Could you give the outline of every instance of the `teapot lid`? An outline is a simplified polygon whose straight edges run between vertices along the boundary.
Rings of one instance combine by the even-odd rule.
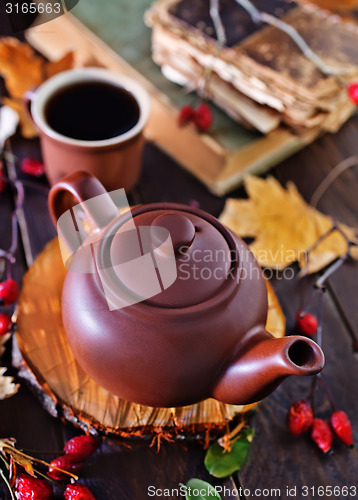
[[[234,239],[229,231],[214,217],[194,207],[176,204],[157,203],[134,208],[130,218],[117,228],[108,248],[110,261],[117,280],[130,291],[143,297],[136,302],[144,302],[148,305],[167,308],[181,308],[196,305],[207,301],[214,296],[224,287],[233,267],[237,267],[238,256]]]

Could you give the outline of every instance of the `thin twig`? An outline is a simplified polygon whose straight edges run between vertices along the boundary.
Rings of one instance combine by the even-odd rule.
[[[43,478],[52,484],[57,487],[59,486],[58,483],[51,478],[47,475],[40,472],[40,471],[37,470],[35,471],[37,475]]]
[[[345,255],[337,259],[334,263],[330,265],[322,275],[317,280],[314,285],[314,287],[319,289],[323,289],[325,288],[325,284],[329,277],[340,268],[343,264],[348,258],[350,256],[348,252]]]
[[[252,20],[255,24],[259,24],[261,21],[261,12],[248,0],[237,0],[237,3],[248,12]]]
[[[300,309],[303,313],[307,311],[308,307],[311,303],[313,300],[313,299],[317,292],[317,289],[313,288],[310,293],[309,298],[305,301],[301,301],[301,305]]]
[[[227,44],[227,40],[225,31],[219,11],[219,0],[210,0],[210,5],[209,12],[213,23],[216,36],[217,40],[214,51],[212,55],[212,59],[213,63],[206,66],[204,72],[201,82],[199,85],[199,95],[201,98],[205,97],[205,92],[212,73],[213,72],[214,62],[219,56],[220,51],[222,50],[223,46]]]
[[[310,247],[306,250],[305,255],[307,259],[308,255],[320,245],[320,243],[333,233],[335,231],[338,229],[337,223],[333,217],[332,220],[332,226],[327,231],[320,235]]]
[[[15,187],[16,191],[16,200],[14,209],[10,215],[11,221],[11,240],[10,247],[6,250],[0,249],[0,258],[6,261],[7,266],[6,271],[7,275],[7,279],[11,278],[12,274],[12,265],[17,261],[14,255],[18,246],[19,231],[18,226],[18,220],[17,215],[23,204],[24,198],[24,189],[22,183],[19,181],[12,182],[10,179],[4,178],[5,182],[6,182]]]
[[[226,436],[230,442],[231,440],[232,444],[233,444],[237,438],[241,435],[243,429],[247,423],[246,419],[243,415],[241,419],[241,420],[237,426],[226,435]]]
[[[323,195],[326,191],[337,178],[340,175],[346,170],[350,168],[358,165],[358,157],[353,156],[348,158],[347,158],[339,163],[327,174],[323,180],[316,189],[313,194],[310,200],[310,204],[315,208]]]
[[[20,450],[25,453],[30,455],[31,454],[46,455],[57,456],[63,454],[63,451],[61,450],[48,451],[36,450],[25,448],[21,448]]]
[[[318,302],[317,307],[317,323],[318,323],[316,335],[316,341],[319,346],[322,347],[322,342],[323,320],[323,299],[325,291],[325,288],[321,287],[319,290]]]
[[[12,500],[16,500],[15,496],[14,495],[13,491],[9,482],[4,473],[2,469],[0,467],[0,474],[6,485],[10,493],[11,497]]]
[[[315,402],[314,398],[317,387],[317,381],[318,383],[317,377],[316,375],[313,379],[311,389],[309,396],[309,398],[311,401],[311,403],[313,415],[315,415]]]
[[[321,386],[322,387],[329,402],[334,412],[335,410],[336,412],[336,407],[331,396],[329,391],[325,383],[321,374],[317,374],[319,375],[316,375],[316,379],[320,382]]]
[[[9,453],[14,459],[16,462],[16,455],[17,455],[24,459],[29,461],[31,463],[35,462],[45,466],[47,467],[51,464],[43,460],[30,456],[16,448],[13,447],[5,444],[6,445],[2,445],[2,450],[6,452],[4,453]],[[78,476],[68,471],[66,471],[57,467],[53,467],[60,471],[70,476],[76,480],[78,480]]]
[[[213,22],[216,35],[219,46],[222,47],[227,43],[227,40],[225,31],[219,11],[219,0],[210,0],[210,11],[209,11],[211,18]]]
[[[310,253],[318,247],[322,241],[323,241],[329,236],[336,230],[337,226],[335,219],[332,219],[332,227],[327,230],[327,231],[320,235],[310,247],[304,251],[304,267],[300,272],[301,276],[305,276],[309,273],[305,270],[307,270],[309,266],[309,257]],[[310,298],[309,303],[311,299],[312,298]]]
[[[309,257],[310,253],[318,247],[320,243],[330,236],[335,231],[339,233],[345,241],[347,245],[347,250],[345,254],[341,256],[329,266],[323,274],[317,280],[314,284],[314,288],[325,288],[326,282],[329,277],[338,269],[339,269],[346,260],[351,257],[351,249],[353,246],[358,247],[358,241],[351,241],[334,218],[332,218],[332,227],[320,236],[315,242],[305,253],[305,267],[307,268],[309,265]]]
[[[347,250],[345,254],[340,257],[328,267],[324,273],[318,278],[314,285],[315,288],[322,289],[326,287],[326,282],[330,276],[340,268],[347,259],[351,257],[351,250],[352,246],[358,246],[358,242],[351,241],[337,223],[334,223],[334,230],[338,232],[343,238],[346,242],[347,246]]]
[[[11,468],[10,467],[9,464],[6,459],[2,453],[0,453],[0,457],[1,459],[4,463],[7,469]]]
[[[313,288],[311,291],[310,295],[307,300],[303,301],[301,301],[301,305],[300,309],[304,314],[309,309],[309,305],[312,303],[313,299],[317,292],[317,288]]]

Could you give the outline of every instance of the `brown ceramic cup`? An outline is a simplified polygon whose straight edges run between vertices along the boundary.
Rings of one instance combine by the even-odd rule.
[[[88,172],[96,176],[108,190],[123,188],[128,191],[132,189],[140,177],[144,142],[143,131],[149,117],[150,109],[150,99],[148,94],[142,86],[134,80],[124,75],[98,68],[82,68],[63,72],[56,75],[45,82],[32,94],[30,108],[32,117],[39,131],[41,146],[46,172],[49,182],[53,185],[64,176],[79,170]],[[48,103],[54,95],[67,87],[87,82],[103,82],[123,89],[130,93],[137,103],[139,110],[139,118],[133,127],[118,136],[100,140],[82,140],[69,137],[60,133],[50,126],[47,120],[45,111]]]

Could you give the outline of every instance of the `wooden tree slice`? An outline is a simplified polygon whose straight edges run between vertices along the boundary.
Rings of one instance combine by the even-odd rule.
[[[223,404],[213,399],[209,399],[194,405],[178,408],[151,408],[125,401],[111,394],[100,386],[83,371],[76,361],[70,348],[62,325],[61,306],[61,293],[66,271],[63,265],[57,238],[47,245],[25,276],[18,306],[16,339],[22,359],[20,372],[37,387],[46,406],[54,415],[60,415],[88,430],[94,429],[110,434],[142,436],[146,434],[161,433],[171,436],[196,434],[211,429],[221,429],[238,414],[250,410],[255,405],[239,406]],[[285,319],[273,290],[267,281],[269,300],[269,310],[267,328],[277,337],[283,336],[285,331]]]

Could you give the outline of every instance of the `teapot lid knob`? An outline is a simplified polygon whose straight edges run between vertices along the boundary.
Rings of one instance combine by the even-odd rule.
[[[164,228],[169,231],[175,252],[178,253],[181,249],[184,250],[188,249],[194,241],[196,229],[193,223],[183,214],[172,212],[174,213],[167,213],[157,216],[153,221],[151,225],[151,238],[154,244],[158,246],[162,243],[163,233],[158,228]]]
[[[115,293],[122,289],[122,284],[148,305],[158,307],[173,309],[185,308],[204,303],[220,292],[227,283],[236,280],[236,270],[241,268],[240,260],[237,256],[235,239],[212,216],[191,207],[169,203],[162,203],[133,208],[132,214],[133,219],[119,219],[112,230],[113,237],[108,238],[108,244],[102,248],[99,268],[107,274],[111,272],[111,290]],[[144,296],[152,285],[159,286],[155,294]],[[174,249],[175,259],[172,259]],[[114,272],[107,270],[113,268]]]

